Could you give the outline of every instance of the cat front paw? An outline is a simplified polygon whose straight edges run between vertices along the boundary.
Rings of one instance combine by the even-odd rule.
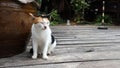
[[[37,56],[32,56],[32,59],[37,59]]]
[[[43,56],[42,58],[46,60],[48,59],[48,56]]]

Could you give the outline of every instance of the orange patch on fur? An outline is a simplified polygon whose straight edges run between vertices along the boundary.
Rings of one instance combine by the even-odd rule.
[[[33,21],[34,24],[36,24],[40,22],[43,22],[43,18],[41,17],[35,17]]]
[[[49,22],[48,18],[43,18],[39,16],[39,17],[34,16],[32,13],[29,13],[29,14],[33,19],[33,23],[35,24],[45,22]],[[43,21],[43,19],[44,19],[44,20]]]

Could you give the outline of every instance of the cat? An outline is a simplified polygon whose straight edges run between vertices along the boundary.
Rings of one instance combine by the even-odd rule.
[[[33,0],[17,0],[21,2],[22,3],[26,3],[24,4],[29,3],[35,1]]]
[[[33,18],[33,24],[31,30],[32,35],[32,39],[33,53],[32,59],[33,57],[33,59],[37,59],[38,55],[38,54],[42,54],[42,58],[44,59],[48,59],[47,53],[48,54],[52,54],[51,53],[56,46],[56,41],[53,35],[50,34],[52,33],[50,27],[49,28],[50,22],[48,19],[49,18],[44,18],[40,16],[38,17],[34,16],[31,12],[29,15]]]

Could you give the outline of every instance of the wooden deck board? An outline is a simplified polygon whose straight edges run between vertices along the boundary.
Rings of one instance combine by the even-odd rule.
[[[53,32],[57,40],[57,46],[54,53],[51,56],[50,55],[48,60],[44,60],[40,58],[36,59],[37,60],[33,60],[29,57],[32,56],[28,53],[29,51],[31,46],[29,45],[27,48],[26,52],[23,53],[19,55],[13,57],[5,58],[0,59],[0,68],[119,68],[120,66],[120,27],[111,26],[108,30],[99,30],[98,31],[97,26],[53,26],[51,27]]]

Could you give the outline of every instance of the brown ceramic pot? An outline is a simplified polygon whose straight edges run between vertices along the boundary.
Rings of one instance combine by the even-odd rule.
[[[31,13],[35,13],[36,11],[33,6],[32,4],[23,4],[17,1],[13,0],[0,0],[0,58],[7,57],[8,57],[22,53],[26,48],[26,42],[30,34],[31,26],[32,25],[31,18],[28,13],[31,12]]]

